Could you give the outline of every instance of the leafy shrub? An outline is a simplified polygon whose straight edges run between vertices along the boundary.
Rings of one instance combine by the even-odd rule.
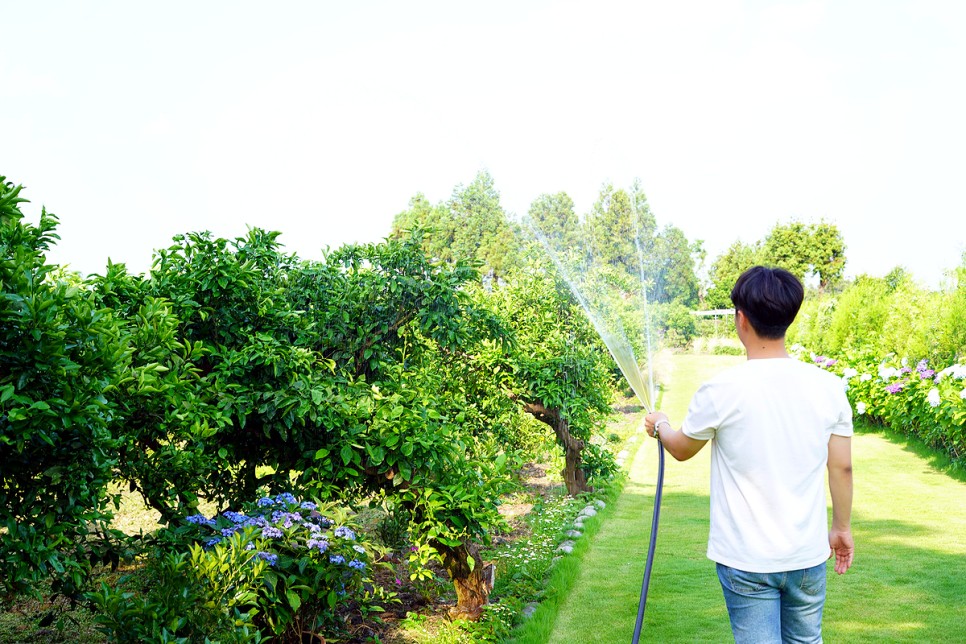
[[[246,504],[241,512],[226,511],[213,518],[197,515],[186,517],[186,524],[175,531],[178,537],[204,543],[209,548],[229,538],[230,547],[253,551],[269,565],[262,576],[256,603],[259,609],[257,623],[274,635],[298,638],[302,632],[338,632],[344,628],[350,612],[382,612],[378,602],[391,598],[372,584],[372,550],[344,511],[332,505],[320,506],[310,501],[299,502],[290,492],[273,497],[264,497],[253,504]],[[240,534],[241,540],[230,540]]]
[[[260,641],[261,633],[288,641],[299,641],[303,633],[340,634],[346,630],[347,622],[354,614],[363,618],[382,610],[380,603],[392,597],[372,585],[372,551],[341,509],[298,501],[292,494],[284,493],[244,505],[241,512],[225,511],[212,518],[199,514],[186,517],[183,525],[158,535],[158,549],[139,592],[104,588],[90,599],[103,613],[100,619],[105,631],[120,641],[156,641],[160,637],[197,639],[198,634],[220,633],[226,642]],[[124,639],[132,632],[134,639]]]
[[[697,335],[696,319],[691,313],[689,309],[679,302],[656,306],[659,327],[664,331],[664,343],[670,347],[687,347]]]
[[[718,344],[712,347],[711,352],[712,355],[725,355],[738,356],[746,354],[745,353],[744,347],[726,344]]]
[[[253,550],[245,550],[245,535],[237,534],[207,551],[195,543],[188,551],[161,554],[151,559],[143,575],[124,577],[117,588],[110,588],[104,583],[99,591],[90,593],[87,597],[98,611],[96,622],[111,641],[124,643],[210,641],[247,643],[266,641],[253,620],[258,611],[258,594],[268,564]]]

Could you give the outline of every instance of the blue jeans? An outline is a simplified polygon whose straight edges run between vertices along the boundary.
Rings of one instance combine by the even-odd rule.
[[[822,615],[826,592],[826,563],[811,568],[777,573],[750,573],[717,563],[717,572],[723,591],[736,644],[821,643]]]

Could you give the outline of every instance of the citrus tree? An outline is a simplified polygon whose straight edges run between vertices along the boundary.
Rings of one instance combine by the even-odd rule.
[[[562,474],[569,493],[573,495],[590,490],[589,477],[596,474],[605,475],[613,471],[614,463],[610,453],[591,443],[592,436],[603,428],[609,413],[613,384],[611,377],[612,362],[599,337],[563,282],[543,264],[533,263],[526,269],[512,274],[504,284],[489,291],[481,290],[479,296],[503,322],[512,334],[513,344],[502,354],[504,381],[508,394],[528,413],[551,428],[566,461]]]
[[[97,545],[96,535],[107,536],[106,522],[110,517],[105,490],[116,462],[116,444],[109,429],[113,410],[103,393],[118,382],[118,367],[129,359],[126,340],[110,312],[99,308],[91,294],[80,282],[47,263],[46,254],[56,239],[57,218],[44,209],[36,226],[25,221],[19,206],[21,188],[0,177],[0,424],[0,600],[25,591],[37,592],[36,582],[51,575],[54,591],[75,596],[93,562],[113,555]]]
[[[96,282],[101,299],[123,314],[131,335],[142,339],[132,364],[147,376],[129,378],[117,389],[127,441],[118,470],[171,522],[191,511],[201,494],[226,508],[236,498],[253,498],[257,488],[289,489],[294,480],[302,492],[350,501],[383,494],[410,513],[419,559],[441,558],[457,584],[461,615],[476,616],[487,594],[478,547],[501,520],[496,506],[507,483],[506,458],[488,432],[500,407],[477,399],[489,391],[473,371],[474,347],[485,338],[499,343],[499,329],[493,318],[471,307],[461,287],[479,276],[468,263],[434,264],[424,255],[419,237],[343,248],[313,263],[282,253],[275,234],[253,228],[246,237],[229,241],[204,234],[181,235],[173,246],[158,253],[150,277],[131,277],[115,266]]]

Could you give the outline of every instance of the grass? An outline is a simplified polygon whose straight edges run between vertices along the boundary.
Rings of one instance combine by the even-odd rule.
[[[856,564],[844,577],[830,572],[824,638],[830,642],[889,642],[966,641],[966,526],[966,488],[961,471],[948,473],[949,462],[913,441],[858,423],[853,445],[855,484],[853,530],[857,545]],[[627,642],[633,631],[648,539],[657,460],[651,449],[641,449],[631,467],[630,478],[607,520],[580,560],[574,559],[570,592],[541,616],[543,623],[515,640],[522,644],[577,642]],[[651,642],[731,642],[731,633],[713,563],[706,559],[709,449],[683,464],[668,458],[661,520],[642,639]],[[681,355],[674,357],[674,370],[662,406],[678,423],[696,386],[715,370],[741,358]]]

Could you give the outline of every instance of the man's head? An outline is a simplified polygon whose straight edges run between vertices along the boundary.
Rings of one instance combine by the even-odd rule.
[[[754,266],[743,273],[736,282],[731,292],[731,299],[736,309],[742,312],[758,335],[763,338],[774,339],[781,339],[799,311],[804,298],[804,286],[795,276],[785,269]]]

